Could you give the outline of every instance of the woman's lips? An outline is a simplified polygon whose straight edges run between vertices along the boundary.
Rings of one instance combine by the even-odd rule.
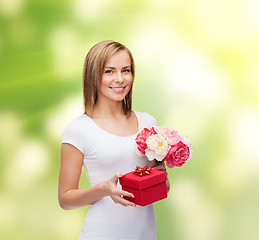
[[[117,93],[121,93],[124,92],[125,88],[126,87],[111,87],[111,89]]]

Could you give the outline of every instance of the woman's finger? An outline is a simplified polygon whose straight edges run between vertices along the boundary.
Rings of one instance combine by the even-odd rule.
[[[115,196],[111,198],[113,199],[113,201],[118,204],[120,204],[124,206],[131,206],[135,207],[136,205],[136,204],[129,201],[125,199],[120,196]]]
[[[118,179],[123,176],[123,174],[118,172],[118,173],[115,174],[112,178],[113,181],[117,183]]]
[[[166,170],[165,166],[156,166],[152,169],[154,169],[162,171],[166,171]]]
[[[132,193],[122,190],[121,189],[121,194],[119,194],[125,196],[129,197],[134,198],[134,195]]]
[[[132,193],[119,189],[115,189],[112,195],[115,196],[124,196],[134,198],[134,195]]]
[[[156,164],[155,161],[155,160],[151,162],[150,167],[150,168],[154,168]]]

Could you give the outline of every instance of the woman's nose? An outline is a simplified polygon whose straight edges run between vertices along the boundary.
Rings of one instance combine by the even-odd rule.
[[[116,82],[120,83],[124,81],[123,77],[121,73],[117,73],[115,77],[115,82]]]

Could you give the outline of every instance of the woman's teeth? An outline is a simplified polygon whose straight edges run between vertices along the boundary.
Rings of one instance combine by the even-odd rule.
[[[123,91],[124,89],[124,87],[112,87],[111,89],[115,91]]]

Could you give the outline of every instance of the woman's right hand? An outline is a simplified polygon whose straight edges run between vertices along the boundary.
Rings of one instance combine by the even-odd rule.
[[[118,173],[111,178],[96,185],[89,188],[81,189],[78,188],[82,168],[83,164],[83,154],[75,147],[70,144],[66,143],[62,143],[61,148],[61,160],[59,178],[59,186],[58,195],[59,203],[62,208],[67,210],[81,207],[92,204],[106,196],[110,196],[114,202],[120,204],[124,206],[135,206],[135,204],[123,198],[123,196],[134,197],[131,193],[122,190],[117,187],[118,179],[123,175]]]
[[[122,174],[120,173],[116,173],[113,177],[103,182],[104,191],[106,196],[110,196],[112,199],[116,204],[120,204],[124,206],[131,206],[136,207],[136,204],[133,203],[123,198],[123,196],[131,197],[134,198],[134,196],[133,194],[123,190],[117,188],[117,184],[120,177],[122,177]]]

